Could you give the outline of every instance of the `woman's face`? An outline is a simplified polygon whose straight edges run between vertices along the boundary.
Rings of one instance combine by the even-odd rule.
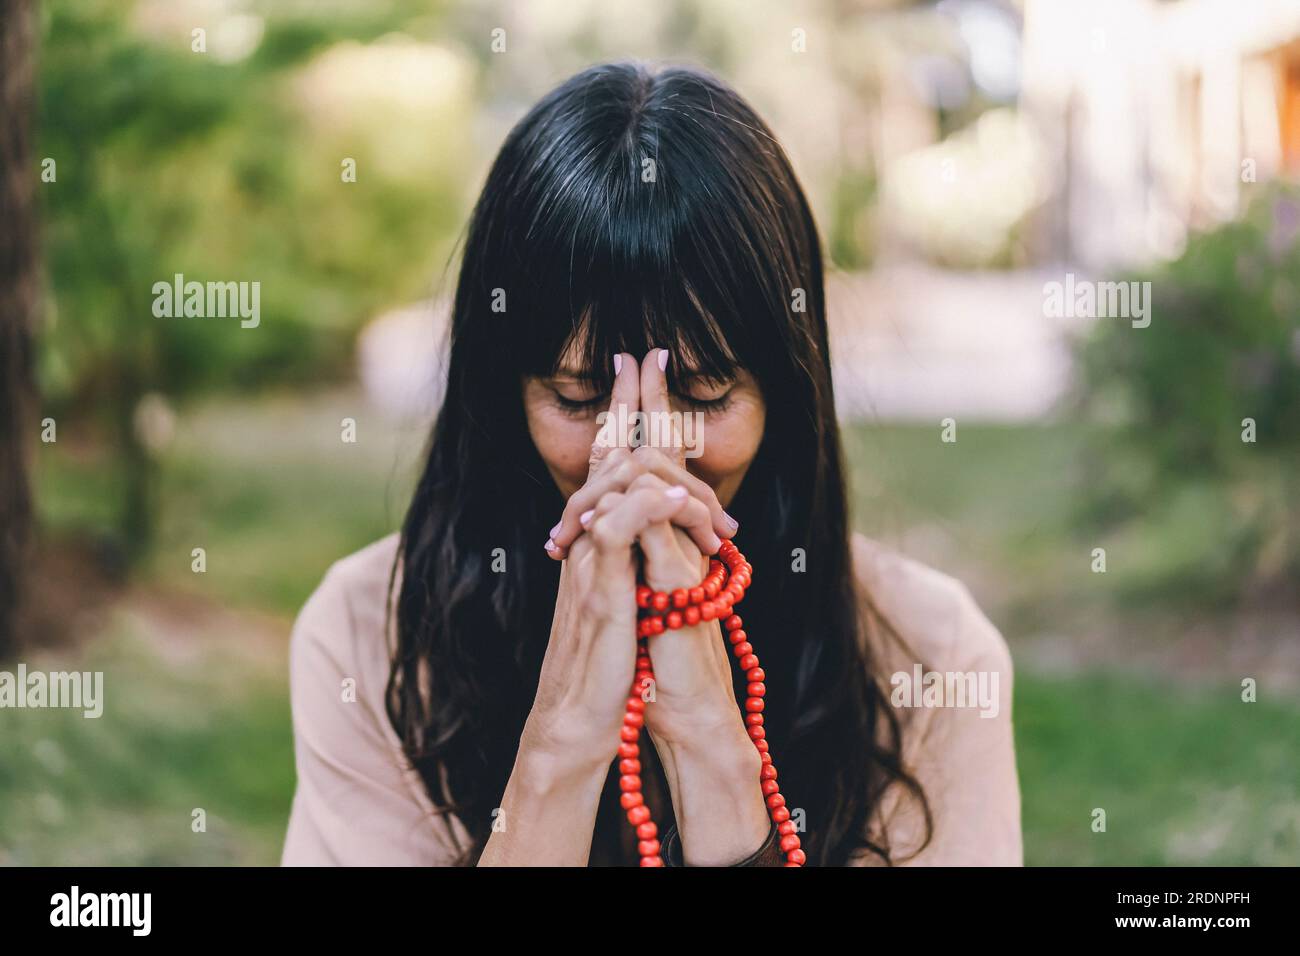
[[[711,486],[724,508],[732,501],[761,442],[765,423],[765,404],[755,379],[743,369],[732,382],[709,382],[685,367],[672,376],[678,390],[670,392],[671,410],[691,419],[682,429],[689,451],[684,463],[691,473]],[[609,410],[610,396],[583,382],[571,367],[563,363],[556,377],[527,377],[523,384],[523,398],[530,435],[559,489],[566,499],[587,482],[591,449],[601,427],[597,417]],[[649,352],[649,361],[654,361],[655,350]]]

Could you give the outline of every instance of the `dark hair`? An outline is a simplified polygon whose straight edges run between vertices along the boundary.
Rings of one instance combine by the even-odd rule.
[[[508,781],[548,640],[560,569],[539,546],[564,504],[527,431],[521,391],[524,376],[555,374],[566,348],[575,347],[593,384],[610,388],[612,354],[666,346],[675,359],[723,380],[742,367],[754,374],[768,405],[764,438],[730,510],[741,523],[739,543],[757,571],[742,612],[768,676],[766,728],[789,804],[807,812],[803,844],[811,864],[841,864],[863,846],[890,861],[888,841],[869,837],[869,826],[886,785],[897,782],[921,801],[929,840],[930,812],[919,784],[902,765],[900,724],[872,674],[851,559],[844,464],[834,411],[819,238],[811,211],[782,148],[750,106],[722,81],[695,69],[618,64],[588,68],[545,96],[510,132],[493,164],[469,225],[453,307],[446,396],[432,433],[427,460],[402,530],[395,650],[387,700],[389,717],[436,805],[459,818],[472,838],[461,862],[477,860]],[[505,573],[492,573],[492,552],[505,549]],[[791,570],[796,547],[806,553],[806,573]]]

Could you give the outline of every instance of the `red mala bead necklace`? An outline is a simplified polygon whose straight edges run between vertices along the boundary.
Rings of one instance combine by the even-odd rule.
[[[807,860],[777,781],[777,773],[765,737],[764,720],[765,674],[744,629],[741,617],[731,612],[733,606],[741,602],[750,583],[753,569],[732,541],[724,539],[717,556],[710,559],[709,571],[699,586],[660,593],[643,584],[638,586],[635,599],[639,610],[636,671],[620,736],[620,803],[637,835],[641,867],[663,867],[658,831],[643,798],[639,742],[647,704],[641,693],[655,680],[646,641],[664,632],[719,618],[731,645],[732,654],[749,682],[744,708],[747,733],[761,756],[759,782],[771,819],[778,828],[781,849],[786,855],[785,867],[801,867]]]

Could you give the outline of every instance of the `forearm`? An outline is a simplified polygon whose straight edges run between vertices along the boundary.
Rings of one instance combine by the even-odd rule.
[[[608,762],[581,755],[566,754],[542,747],[529,740],[526,731],[503,797],[501,811],[494,822],[494,829],[479,860],[479,866],[587,866],[593,831],[602,785],[608,771]]]
[[[655,740],[670,791],[685,865],[692,866],[730,866],[749,857],[766,840],[771,827],[759,780],[761,760],[737,713],[720,726],[674,742]]]

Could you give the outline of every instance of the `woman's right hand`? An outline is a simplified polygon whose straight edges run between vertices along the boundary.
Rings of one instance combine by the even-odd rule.
[[[634,598],[637,580],[636,538],[649,526],[667,522],[684,529],[705,553],[714,553],[721,544],[715,525],[730,533],[733,529],[708,485],[686,475],[667,487],[628,487],[658,456],[639,455],[603,431],[592,448],[588,482],[572,496],[553,538],[566,542],[549,644],[542,664],[537,694],[526,726],[524,743],[560,757],[608,761],[614,756],[635,671],[637,611]],[[631,355],[624,355],[611,393],[611,416],[623,404],[628,421],[640,405],[639,365]],[[600,503],[601,518],[592,524],[591,514]],[[698,482],[704,489],[687,487],[687,479]]]
[[[520,741],[520,749],[479,865],[582,865],[587,863],[601,788],[617,747],[636,666],[636,539],[646,528],[667,522],[685,530],[710,553],[718,546],[715,520],[729,534],[735,530],[714,499],[712,509],[688,489],[690,478],[657,485],[643,481],[634,489],[629,484],[647,470],[646,460],[664,457],[633,454],[626,441],[609,443],[607,434],[592,447],[588,483],[571,498],[562,523],[551,536],[565,544],[549,550],[553,558],[564,558],[549,642],[541,669],[537,692]],[[636,359],[624,354],[610,400],[614,413],[623,404],[629,415],[639,407],[640,373]]]

